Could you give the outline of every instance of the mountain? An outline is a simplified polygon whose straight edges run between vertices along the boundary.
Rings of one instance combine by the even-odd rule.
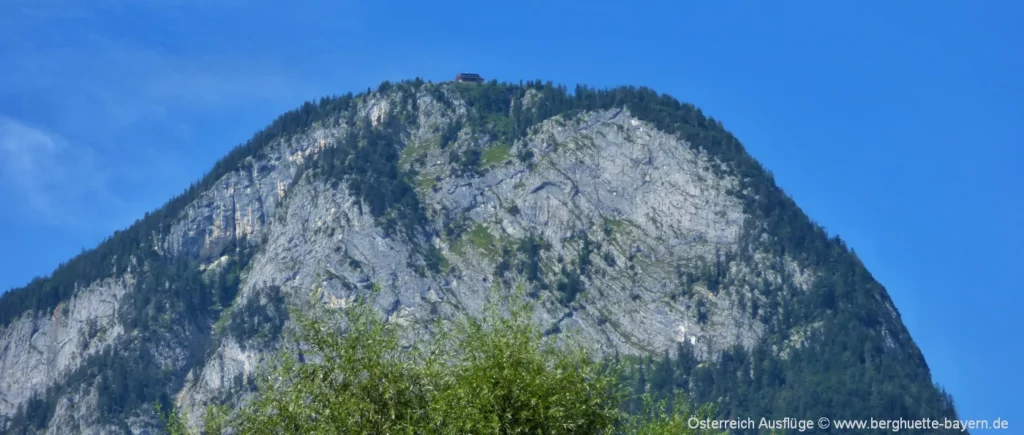
[[[0,428],[9,433],[155,433],[162,425],[155,409],[175,406],[195,425],[208,403],[232,403],[252,390],[254,372],[271,352],[289,346],[289,305],[322,288],[323,304],[343,305],[377,285],[373,305],[420,336],[429,337],[431,321],[479,315],[489,291],[524,283],[541,308],[537,320],[549,334],[572,334],[601,356],[633,364],[627,380],[639,391],[684,391],[697,401],[717,403],[720,417],[955,418],[952,398],[933,384],[929,369],[887,293],[848,247],[809,219],[721,123],[688,104],[646,88],[568,89],[539,81],[517,84],[426,83],[418,79],[309,103],[282,116],[217,163],[209,173],[180,196],[42,278],[0,296]]]

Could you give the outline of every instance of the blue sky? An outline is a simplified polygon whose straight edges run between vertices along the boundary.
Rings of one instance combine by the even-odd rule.
[[[1024,426],[1024,365],[1021,267],[1024,221],[1022,132],[1024,9],[1018,2],[887,1],[809,2],[541,2],[303,2],[150,0],[135,2],[44,0],[9,0],[0,5],[0,282],[0,290],[22,285],[181,192],[224,154],[282,112],[322,95],[362,90],[386,80],[421,77],[439,82],[465,70],[501,80],[540,79],[600,86],[647,85],[697,105],[736,134],[812,218],[847,240],[890,293],[937,379],[955,396],[962,418],[1006,418],[1014,428]]]

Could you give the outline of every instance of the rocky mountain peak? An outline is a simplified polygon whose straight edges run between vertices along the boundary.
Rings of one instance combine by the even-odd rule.
[[[155,212],[40,280],[0,296],[0,426],[12,431],[144,433],[161,426],[153,405],[176,406],[195,424],[205,404],[235,401],[246,394],[261,363],[274,350],[288,347],[289,305],[308,303],[344,305],[360,295],[372,295],[375,307],[419,337],[429,338],[431,321],[479,314],[490,291],[522,285],[541,308],[537,320],[549,334],[571,334],[603,357],[627,357],[671,367],[659,388],[680,387],[703,401],[716,401],[728,413],[855,410],[895,416],[953,414],[951,399],[932,385],[928,368],[887,294],[845,245],[808,219],[723,125],[692,106],[644,88],[573,89],[546,83],[428,83],[418,80],[383,84],[374,92],[321,99],[284,115],[219,162],[205,178]]]

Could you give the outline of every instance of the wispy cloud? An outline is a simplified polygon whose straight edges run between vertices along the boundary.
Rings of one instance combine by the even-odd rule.
[[[49,45],[27,48],[0,70],[0,94],[15,92],[63,102],[71,110],[57,121],[56,129],[80,129],[117,131],[138,122],[155,121],[166,123],[183,122],[169,118],[168,113],[175,110],[198,112],[217,109],[224,110],[264,102],[277,103],[310,97],[313,91],[281,69],[244,56],[212,56],[175,54],[157,47],[141,46],[135,43],[110,39],[98,34],[87,34],[71,46]]]
[[[150,189],[163,199],[167,186],[187,185],[196,175],[186,162],[201,148],[209,148],[208,139],[195,129],[205,120],[260,107],[288,107],[316,96],[316,85],[299,77],[287,60],[265,57],[257,44],[239,44],[237,32],[227,28],[204,26],[200,17],[237,11],[245,23],[244,11],[224,2],[151,1],[131,3],[99,1],[16,0],[0,9],[0,102],[0,197],[19,208],[8,212],[29,219],[38,217],[58,225],[87,223],[95,226],[124,225],[124,215],[154,206]]]
[[[118,200],[109,190],[105,173],[97,163],[94,152],[90,148],[72,146],[59,135],[31,126],[9,117],[0,115],[0,182],[3,190],[11,195],[8,205],[55,223],[66,225],[76,225],[88,216],[90,209],[94,214],[98,209],[116,204]]]

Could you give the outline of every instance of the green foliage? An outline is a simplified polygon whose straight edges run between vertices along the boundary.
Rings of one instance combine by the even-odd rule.
[[[714,406],[709,403],[693,410],[685,403],[686,398],[679,395],[672,397],[672,400],[666,399],[656,399],[654,395],[645,393],[637,399],[641,406],[641,411],[629,417],[625,426],[625,432],[630,433],[649,435],[668,435],[706,433],[714,433],[710,431],[699,431],[694,429],[692,419],[699,421],[706,420],[713,420],[715,415]]]
[[[235,307],[231,312],[227,330],[243,347],[251,345],[261,346],[278,338],[289,316],[284,296],[278,286],[271,286],[264,291],[265,303],[261,301],[259,295],[254,295],[240,305]]]
[[[595,244],[586,233],[582,233],[582,239],[581,246],[579,250],[577,261],[580,275],[586,276],[589,274],[592,263],[591,256],[593,253]],[[599,250],[600,246],[597,247]]]
[[[34,433],[45,429],[55,410],[56,404],[47,402],[51,395],[45,395],[43,398],[33,394],[8,422],[0,418],[0,428],[6,428],[8,433]]]
[[[222,411],[205,427],[206,433],[282,434],[371,433],[444,434],[486,433],[507,434],[560,434],[667,433],[690,434],[703,433],[678,425],[692,414],[682,405],[672,410],[645,408],[646,415],[628,416],[621,409],[628,392],[622,388],[614,368],[592,359],[582,348],[570,342],[545,342],[533,319],[533,305],[523,302],[520,291],[499,303],[489,304],[482,319],[464,319],[447,328],[438,325],[439,338],[421,348],[404,349],[399,325],[382,320],[369,304],[361,301],[333,313],[318,305],[297,316],[304,363],[285,351],[260,375],[256,397],[229,419]],[[180,418],[172,411],[167,422],[173,433],[181,433]]]
[[[281,353],[272,364],[272,369],[258,380],[258,396],[229,424],[242,433],[253,434],[299,433],[306,434],[329,433],[409,433],[424,422],[425,391],[418,381],[418,371],[398,342],[398,332],[394,324],[382,322],[369,305],[358,304],[345,311],[346,333],[335,330],[333,321],[338,320],[318,309],[313,316],[298,313],[296,318],[300,328],[299,342],[309,347],[302,356],[307,362],[302,364],[292,353]]]
[[[610,251],[605,251],[602,256],[605,263],[608,267],[613,268],[617,267],[617,261],[615,255]]]
[[[173,408],[165,412],[163,405],[158,402],[155,405],[157,415],[160,416],[163,423],[165,432],[169,435],[188,435],[189,431],[187,426],[177,409]]]
[[[387,234],[394,234],[401,230],[413,242],[421,240],[428,220],[413,186],[415,175],[403,170],[399,166],[402,145],[401,128],[395,117],[387,117],[384,122],[376,127],[371,127],[367,119],[355,120],[354,114],[350,113],[349,123],[352,127],[347,137],[337,144],[324,150],[316,161],[316,169],[334,183],[345,182],[351,195],[361,199],[360,207],[365,203],[374,217],[378,219]]]
[[[493,140],[509,143],[517,137],[516,118],[509,118],[510,112],[515,110],[514,104],[521,93],[521,89],[513,85],[507,84],[500,84],[493,80],[483,85],[456,86],[456,89],[468,107],[467,125],[476,131],[487,134]]]
[[[445,149],[449,145],[455,142],[458,137],[459,132],[462,130],[463,126],[462,122],[458,121],[454,121],[444,127],[440,136],[440,140],[439,145],[441,149]]]
[[[473,246],[487,254],[491,255],[496,254],[497,246],[497,240],[486,226],[479,224],[477,224],[465,235]]]
[[[592,241],[586,233],[574,237],[580,239],[580,246],[575,261],[571,264],[563,264],[560,270],[560,277],[555,287],[559,303],[567,307],[575,301],[580,293],[586,289],[583,278],[590,274],[592,265],[591,254],[593,254],[595,249],[599,249],[600,245]]]
[[[530,164],[535,156],[534,153],[530,148],[524,148],[517,152],[516,158],[521,162]]]
[[[532,283],[541,289],[547,289],[548,285],[543,277],[542,258],[542,252],[549,248],[546,241],[541,237],[535,234],[531,234],[526,237],[521,239],[516,249],[518,254],[517,263],[517,270],[527,281]]]
[[[454,171],[456,175],[463,176],[477,176],[482,175],[481,167],[481,163],[483,152],[478,148],[469,148],[462,152],[452,150],[449,154],[449,163],[454,166]]]
[[[423,256],[426,268],[433,273],[441,273],[448,265],[448,261],[437,247],[432,246],[428,246]]]
[[[426,365],[426,374],[436,384],[429,408],[436,433],[609,433],[621,417],[617,405],[621,397],[616,378],[580,348],[568,343],[543,343],[540,331],[532,320],[532,305],[521,302],[521,295],[506,299],[508,315],[502,315],[497,305],[490,305],[483,320],[466,319],[459,323],[451,334],[442,336]]]
[[[228,416],[228,411],[225,407],[219,406],[209,406],[206,410],[203,416],[203,425],[201,433],[205,435],[222,435]],[[158,402],[155,407],[157,415],[160,416],[163,423],[165,432],[169,435],[189,435],[190,431],[184,420],[177,409],[172,408],[168,411],[164,412],[164,407]]]
[[[680,344],[675,356],[666,355],[659,359],[643,358],[632,371],[626,373],[622,381],[634,387],[634,391],[645,392],[655,399],[671,405],[681,393],[696,403],[716,403],[719,418],[744,419],[750,417],[765,417],[769,419],[779,419],[789,416],[830,416],[853,419],[915,419],[939,416],[956,417],[950,397],[927,383],[904,387],[897,387],[893,381],[906,376],[897,372],[906,369],[893,362],[883,362],[879,355],[867,357],[877,361],[878,366],[862,378],[846,378],[841,371],[850,364],[819,337],[811,340],[806,347],[796,350],[786,359],[779,358],[764,345],[759,345],[749,352],[739,347],[722,352],[714,363],[700,363],[690,343]],[[818,358],[812,355],[817,352],[826,352],[833,367],[825,369],[814,367]],[[760,432],[736,430],[738,434]],[[635,400],[627,405],[636,407],[639,402]],[[845,390],[850,394],[835,394]],[[897,392],[895,388],[907,388]]]
[[[490,147],[483,151],[481,158],[481,165],[486,167],[500,164],[507,160],[511,149],[510,145],[504,144],[498,144]]]
[[[559,294],[558,300],[563,306],[568,306],[575,301],[579,293],[583,291],[584,287],[579,273],[571,270],[564,266],[561,270],[562,279],[556,285],[556,289]]]

